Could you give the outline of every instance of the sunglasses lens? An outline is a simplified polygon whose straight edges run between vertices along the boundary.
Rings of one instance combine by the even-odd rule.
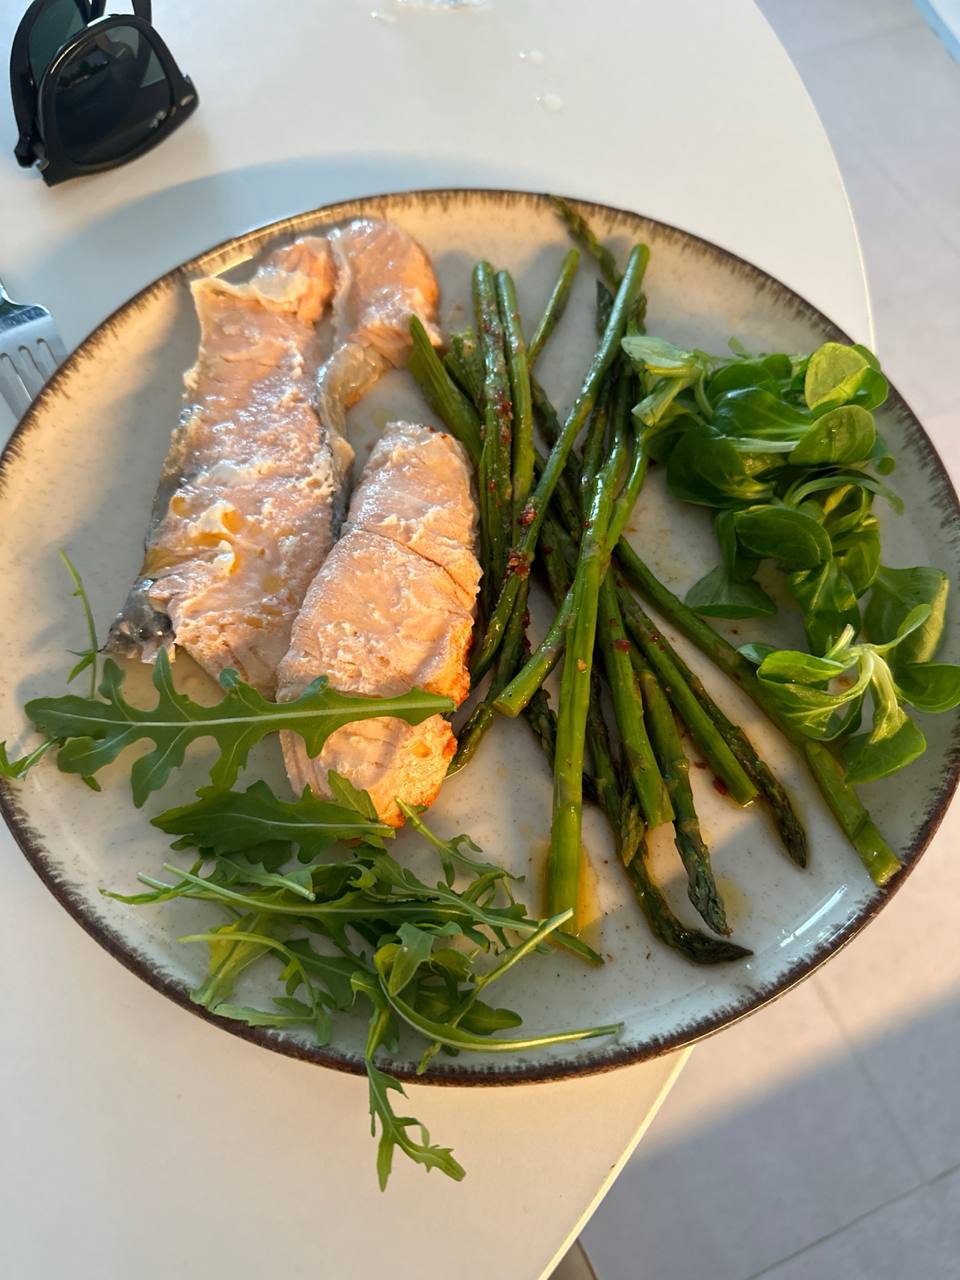
[[[69,38],[85,27],[86,23],[79,0],[48,0],[36,16],[30,29],[28,41],[28,56],[34,84],[39,85],[47,66]]]
[[[130,154],[163,125],[173,105],[172,88],[149,40],[136,28],[117,25],[99,33],[92,31],[89,39],[81,44],[59,71],[53,98],[58,128],[64,152],[77,163],[96,164],[111,162]]]

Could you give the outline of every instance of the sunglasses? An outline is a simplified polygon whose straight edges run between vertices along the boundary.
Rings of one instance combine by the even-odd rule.
[[[181,73],[164,42],[151,25],[151,0],[132,0],[132,14],[103,16],[106,0],[33,0],[21,22],[13,42],[10,66],[12,99],[20,136],[14,152],[21,167],[36,165],[48,186],[75,177],[107,170],[139,156],[163,140],[189,116],[199,101],[192,81]]]

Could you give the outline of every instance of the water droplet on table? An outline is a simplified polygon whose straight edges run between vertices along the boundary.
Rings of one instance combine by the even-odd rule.
[[[559,112],[564,106],[564,100],[560,95],[550,92],[538,96],[537,101],[544,110],[551,112]]]
[[[532,65],[542,65],[545,61],[545,56],[541,50],[537,49],[531,49],[529,50],[521,50],[519,54],[520,59],[525,61]]]

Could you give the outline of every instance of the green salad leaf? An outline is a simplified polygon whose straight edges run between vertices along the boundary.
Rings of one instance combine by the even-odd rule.
[[[59,744],[57,763],[62,771],[91,777],[130,746],[145,739],[154,742],[153,750],[137,759],[130,772],[134,802],[139,808],[151,793],[164,785],[173,769],[182,765],[188,745],[202,738],[213,738],[220,754],[211,770],[211,781],[219,790],[232,786],[252,747],[268,734],[285,730],[300,734],[311,757],[318,754],[330,733],[348,723],[381,716],[395,716],[411,724],[453,709],[452,700],[418,690],[391,698],[371,698],[335,692],[324,676],[312,682],[298,698],[284,703],[271,702],[229,670],[220,674],[224,697],[212,706],[202,705],[174,688],[168,654],[159,651],[152,678],[159,697],[152,708],[135,707],[123,695],[124,674],[114,661],[105,661],[98,699],[69,696],[36,698],[26,704],[26,713],[38,730]]]
[[[214,787],[201,788],[196,801],[184,806],[167,810],[151,820],[163,832],[183,837],[176,847],[195,847],[216,856],[237,854],[268,845],[278,849],[284,858],[290,858],[295,843],[304,862],[338,841],[364,841],[375,845],[394,836],[394,828],[362,813],[354,807],[319,797],[307,789],[300,799],[290,802],[278,799],[265,781],[254,782],[246,791],[222,791]],[[350,786],[346,779],[331,773],[338,784]]]

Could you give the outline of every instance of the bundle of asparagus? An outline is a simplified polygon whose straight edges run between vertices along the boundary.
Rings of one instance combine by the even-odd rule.
[[[607,284],[598,283],[597,323],[600,340],[573,406],[562,423],[534,374],[537,359],[565,309],[581,254],[570,250],[541,318],[526,345],[513,280],[482,261],[473,272],[476,329],[455,335],[442,361],[415,318],[410,368],[435,411],[475,458],[480,493],[484,623],[479,630],[472,666],[473,686],[490,677],[460,736],[452,773],[465,767],[498,714],[525,717],[549,759],[555,777],[547,874],[550,913],[578,907],[583,800],[597,802],[609,821],[621,863],[654,935],[697,964],[719,963],[750,954],[728,939],[729,925],[695,807],[678,721],[683,725],[733,802],[743,806],[757,800],[768,809],[788,857],[800,868],[807,864],[806,836],[788,794],[741,729],[731,722],[640,604],[637,592],[735,681],[801,751],[832,812],[879,883],[898,865],[827,746],[798,735],[780,716],[745,658],[656,579],[623,536],[645,480],[648,457],[631,411],[638,397],[637,380],[620,346],[629,321],[642,322],[645,302],[641,287],[650,252],[642,243],[632,250],[623,273],[572,206],[556,203],[576,242],[594,258]],[[647,853],[646,830],[671,821],[692,904],[712,933],[689,927],[676,916],[653,877]],[[527,605],[532,575],[541,580],[554,601],[556,614],[541,643],[530,652]],[[543,682],[563,658],[557,711],[550,704]],[[536,450],[534,425],[549,452]]]

